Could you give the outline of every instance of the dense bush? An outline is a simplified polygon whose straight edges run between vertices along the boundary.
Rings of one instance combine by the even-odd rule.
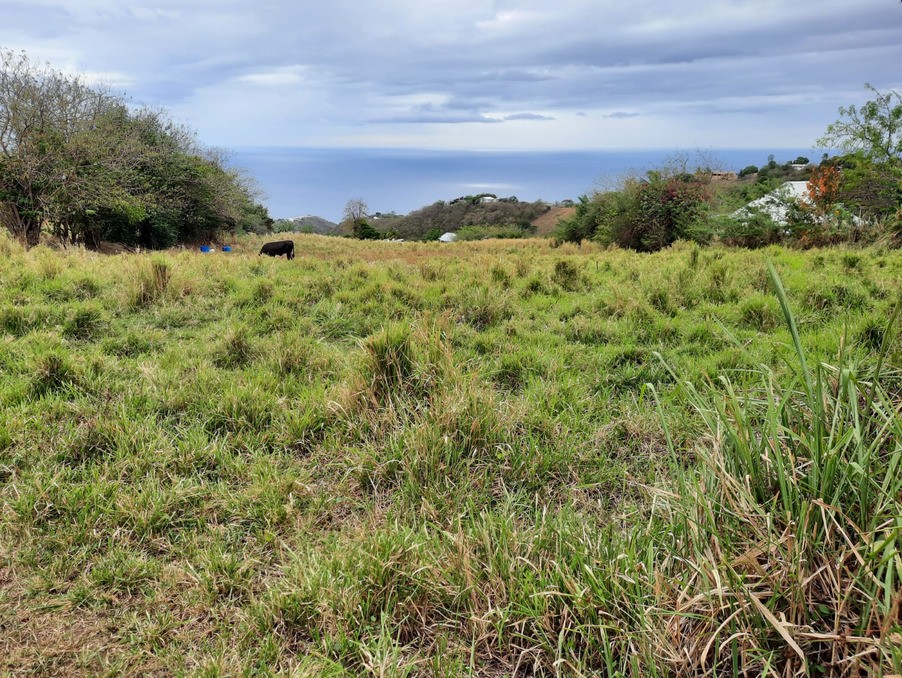
[[[352,233],[353,237],[362,240],[378,240],[382,238],[382,234],[374,228],[365,220],[358,220],[352,224]]]
[[[466,198],[460,198],[450,202],[440,201],[412,212],[405,216],[382,217],[379,221],[379,228],[383,233],[393,228],[402,238],[421,240],[436,239],[445,232],[456,232],[462,228],[471,226],[488,227],[502,227],[512,232],[517,229],[528,230],[534,220],[549,210],[548,205],[541,201],[531,202],[521,202],[513,198],[504,198],[488,203],[484,203]]]
[[[679,173],[669,176],[657,171],[649,171],[645,179],[627,179],[620,190],[581,197],[575,216],[560,225],[555,237],[561,241],[578,243],[586,239],[592,239],[604,244],[612,244],[640,251],[655,251],[667,246],[679,239],[695,240],[705,242],[711,238],[704,218],[712,197],[709,178],[702,174]]]
[[[456,234],[460,240],[482,240],[492,238],[508,239],[528,237],[534,233],[533,228],[525,228],[514,226],[471,225],[463,227],[458,230]]]
[[[221,231],[263,233],[273,224],[264,206],[256,203],[256,190],[244,176],[229,168],[220,153],[199,146],[193,132],[169,120],[159,111],[135,107],[124,97],[88,83],[86,79],[31,62],[26,55],[0,50],[0,225],[30,248],[38,244],[43,230],[48,229],[62,241],[96,247],[102,240],[154,249],[214,237]]]
[[[767,213],[760,211],[751,211],[749,215],[741,219],[726,215],[720,216],[712,219],[711,226],[725,244],[738,247],[757,248],[781,242],[785,236],[786,228],[773,220]]]

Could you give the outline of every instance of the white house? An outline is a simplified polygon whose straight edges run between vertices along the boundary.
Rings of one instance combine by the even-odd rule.
[[[493,196],[487,196],[489,195],[485,196],[480,197],[480,203],[493,203],[497,201],[497,198]]]
[[[732,213],[732,217],[738,219],[748,217],[757,212],[763,213],[770,217],[773,221],[782,224],[786,224],[789,207],[793,202],[799,202],[807,197],[807,181],[791,181],[785,183],[775,190],[739,209]]]
[[[440,236],[438,241],[447,243],[457,241],[458,237],[455,233],[451,232],[447,232]]]
[[[791,181],[785,183],[778,188],[764,196],[751,202],[747,205],[731,214],[733,218],[741,220],[750,217],[756,213],[762,213],[768,216],[778,224],[787,225],[789,209],[793,203],[810,202],[807,181]],[[864,222],[859,215],[851,215],[851,222],[860,227]],[[821,218],[830,218],[829,213]]]

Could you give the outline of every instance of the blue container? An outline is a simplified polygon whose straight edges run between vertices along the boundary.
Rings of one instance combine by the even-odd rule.
[[[222,247],[222,251],[225,252],[231,252],[232,250],[231,246],[225,245],[223,246]]]
[[[209,253],[211,250],[210,246],[206,245],[201,245],[199,250],[203,253]]]

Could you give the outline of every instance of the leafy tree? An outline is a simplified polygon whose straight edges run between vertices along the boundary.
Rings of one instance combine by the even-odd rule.
[[[863,216],[869,218],[885,218],[895,213],[902,203],[902,184],[899,179],[899,171],[887,163],[875,163],[863,154],[859,152],[831,158],[823,163],[820,168],[834,167],[840,170],[840,181],[835,201],[854,207]]]
[[[615,244],[640,251],[657,251],[679,239],[708,240],[708,235],[703,227],[705,214],[712,197],[708,183],[702,175],[680,174],[671,177],[657,171],[649,171],[645,180],[628,180],[620,192],[607,201],[602,227],[597,230],[596,239],[605,244]]]
[[[382,238],[381,233],[374,228],[367,222],[361,219],[356,221],[353,223],[352,234],[354,238],[365,240],[378,240]]]
[[[559,221],[555,229],[554,236],[558,242],[567,242],[579,245],[585,240],[592,239],[595,235],[602,221],[613,196],[608,193],[595,194],[592,198],[586,195],[579,196],[575,213],[570,218]]]
[[[712,198],[709,175],[702,173],[692,174],[681,171],[672,175],[669,171],[649,171],[645,179],[629,178],[624,181],[619,190],[597,193],[593,197],[581,196],[573,217],[560,223],[555,234],[557,241],[579,243],[585,239],[593,239],[604,244],[612,244],[641,251],[655,251],[669,245],[678,239],[708,240],[711,234],[706,225],[705,217]]]
[[[33,64],[24,53],[0,50],[0,221],[29,247],[38,244],[43,223],[58,209],[76,209],[88,199],[129,202],[125,193],[118,189],[116,174],[128,166],[128,154],[111,153],[119,137],[115,122],[122,104],[108,93],[88,86],[80,76],[69,75],[45,66]]]
[[[806,189],[808,201],[814,208],[822,212],[835,203],[837,199],[840,183],[840,172],[835,166],[825,165],[813,170]]]
[[[94,246],[103,240],[148,247],[166,247],[182,241],[208,238],[221,231],[248,230],[260,233],[272,225],[266,209],[256,201],[259,193],[253,183],[236,170],[228,168],[222,153],[200,147],[192,131],[169,122],[159,110],[132,108],[122,97],[87,85],[82,78],[32,63],[25,55],[0,50],[0,223],[29,247],[38,243],[45,224],[62,240]]]
[[[897,167],[902,163],[902,93],[895,91],[882,93],[868,83],[864,86],[876,97],[858,108],[854,105],[837,109],[841,118],[828,126],[824,135],[816,143],[825,147],[839,148],[849,153],[859,152],[869,159],[877,163],[885,163]]]
[[[743,177],[758,173],[759,169],[756,165],[750,165],[740,170],[738,177]]]
[[[854,205],[864,216],[884,218],[894,214],[902,203],[902,93],[894,90],[883,93],[867,83],[865,88],[875,96],[859,107],[853,106],[839,108],[840,119],[828,126],[824,135],[816,143],[841,149],[847,153],[839,158],[826,159],[821,163],[838,166],[842,172],[838,195],[839,200],[848,205]]]

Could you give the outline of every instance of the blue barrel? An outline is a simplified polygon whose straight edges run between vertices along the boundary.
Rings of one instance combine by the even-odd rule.
[[[225,252],[231,252],[232,250],[231,246],[227,245],[223,245],[222,247],[222,251]]]
[[[199,250],[203,253],[209,253],[211,250],[210,246],[206,245],[201,245]]]

